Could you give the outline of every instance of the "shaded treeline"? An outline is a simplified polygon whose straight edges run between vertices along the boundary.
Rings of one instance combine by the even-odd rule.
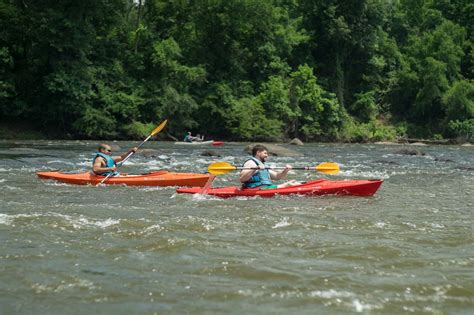
[[[467,0],[324,0],[277,0],[175,1],[153,0],[0,0],[0,120],[4,122],[22,122],[58,137],[87,138],[136,138],[148,134],[163,118],[169,118],[167,132],[180,137],[188,130],[217,136],[221,139],[247,140],[276,139],[299,137],[306,140],[364,141],[395,138],[399,136],[472,138],[474,128],[473,37],[474,4]]]

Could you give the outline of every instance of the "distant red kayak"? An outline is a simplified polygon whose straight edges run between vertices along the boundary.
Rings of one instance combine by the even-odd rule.
[[[222,141],[213,141],[212,145],[215,146],[219,146],[224,145],[224,142]]]
[[[206,194],[224,198],[243,196],[252,197],[250,196],[272,197],[276,195],[289,195],[294,194],[311,196],[326,195],[339,195],[362,196],[372,196],[379,188],[383,182],[383,180],[329,180],[322,179],[318,180],[309,181],[300,185],[292,186],[283,188],[269,189],[263,190],[258,188],[246,189],[236,186],[223,187],[219,188],[211,188],[206,190]],[[198,187],[193,187],[189,188],[178,188],[177,193],[184,193],[193,194],[202,192],[202,188]]]
[[[123,175],[108,178],[104,184],[109,185],[145,186],[194,186],[203,187],[209,179],[210,175],[208,174],[184,173],[175,173],[162,170],[163,171],[152,172],[147,174],[133,175]],[[69,173],[53,172],[37,172],[36,174],[41,178],[46,179],[50,179],[70,184],[79,185],[95,185],[101,182],[106,177],[97,175],[90,172],[77,173],[73,174]]]

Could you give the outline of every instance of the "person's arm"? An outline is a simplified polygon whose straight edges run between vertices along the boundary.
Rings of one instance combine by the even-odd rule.
[[[284,167],[286,168],[279,172],[278,172],[271,170],[270,171],[269,170],[271,179],[276,180],[280,180],[286,177],[288,173],[292,168],[292,166],[288,164]]]
[[[98,175],[108,172],[114,172],[117,170],[116,166],[109,168],[110,167],[106,167],[105,161],[101,157],[97,157],[94,161],[93,166],[93,172],[96,174],[100,174]]]
[[[136,152],[138,148],[136,147],[135,147],[130,150],[119,156],[113,158],[116,163],[123,161],[131,152]]]
[[[240,174],[239,179],[241,183],[247,182],[258,170],[258,169],[243,169]],[[243,164],[243,167],[246,168],[257,168],[264,169],[265,167],[264,165],[260,165],[260,166],[255,163],[255,161],[250,160]]]

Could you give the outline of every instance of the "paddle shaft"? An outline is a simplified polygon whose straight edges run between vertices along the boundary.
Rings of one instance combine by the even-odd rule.
[[[116,164],[121,165],[125,163],[135,152],[136,151],[133,151],[131,152],[121,161]],[[144,141],[137,146],[137,150],[146,142],[151,138],[151,135],[149,135]]]
[[[261,168],[255,167],[251,168],[243,167],[235,167],[235,169],[240,170],[261,170]],[[311,170],[315,168],[316,167],[311,167],[305,166],[307,167],[292,167],[293,170]],[[265,167],[265,169],[271,170],[278,169],[286,169],[286,167]]]
[[[252,167],[238,167],[233,165],[226,162],[218,162],[211,164],[208,168],[209,173],[218,175],[227,173],[232,171],[239,170],[262,170],[262,168],[256,166]],[[330,174],[336,174],[339,170],[339,166],[335,163],[328,162],[324,162],[316,166],[293,167],[290,169],[297,170],[315,170],[323,173]],[[274,167],[268,166],[263,169],[273,170],[280,169],[288,169],[285,167]]]

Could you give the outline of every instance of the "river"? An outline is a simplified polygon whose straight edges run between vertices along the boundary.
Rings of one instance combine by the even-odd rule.
[[[353,179],[383,178],[384,182],[374,197],[347,197],[335,196],[220,199],[208,196],[176,194],[173,187],[76,186],[38,179],[34,172],[45,170],[81,171],[89,169],[97,141],[0,141],[0,314],[349,314],[472,314],[474,290],[474,257],[473,234],[474,151],[473,147],[437,146],[407,147],[426,153],[418,156],[399,154],[400,145],[316,144],[287,147],[304,153],[302,157],[269,157],[269,163],[279,166],[289,163],[295,166],[310,166],[327,161],[340,163],[341,171],[338,175],[326,175],[311,171],[291,171],[289,179],[307,180],[316,178]],[[121,168],[128,173],[141,173],[159,169],[187,172],[205,172],[210,163],[222,161],[240,165],[246,157],[241,143],[229,143],[219,147],[179,147],[170,142],[150,142],[143,147],[159,152],[155,157],[134,156]],[[237,172],[232,172],[216,178],[214,186],[237,184]],[[122,152],[137,144],[133,142],[113,142]],[[201,151],[211,148],[222,157],[203,157]]]

